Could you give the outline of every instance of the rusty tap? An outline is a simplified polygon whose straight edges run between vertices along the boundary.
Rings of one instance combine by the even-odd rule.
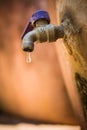
[[[52,24],[50,24],[50,18],[48,12],[47,12],[43,10],[39,10],[35,12],[34,12],[27,25],[23,33],[21,39],[22,37],[22,47],[23,51],[32,52],[34,49],[34,42],[37,41],[40,43],[48,41],[49,42],[53,42],[57,40],[59,38],[63,38],[64,34],[63,27],[62,23],[60,26],[56,26]]]

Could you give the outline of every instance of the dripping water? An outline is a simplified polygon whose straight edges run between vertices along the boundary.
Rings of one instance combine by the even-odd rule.
[[[29,52],[27,52],[27,56],[26,61],[27,63],[31,63],[31,56]]]

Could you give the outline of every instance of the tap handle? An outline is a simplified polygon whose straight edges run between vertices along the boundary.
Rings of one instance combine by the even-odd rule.
[[[43,10],[38,10],[34,12],[28,22],[25,28],[21,37],[22,40],[23,38],[26,34],[34,29],[34,25],[38,20],[43,19],[47,20],[48,24],[50,23],[50,18],[48,12]]]

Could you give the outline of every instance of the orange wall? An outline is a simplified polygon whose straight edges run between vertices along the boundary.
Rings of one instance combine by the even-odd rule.
[[[1,3],[0,8],[1,9],[0,14],[0,93],[1,109],[8,112],[12,114],[15,114],[24,117],[39,120],[56,123],[76,124],[77,122],[74,116],[66,91],[60,68],[60,65],[57,56],[55,45],[55,43],[49,43],[37,44],[36,43],[34,52],[31,53],[32,62],[30,64],[26,63],[26,53],[22,51],[21,46],[21,40],[20,38],[23,30],[26,24],[26,23],[33,12],[34,11],[41,8],[42,9],[47,9],[49,12],[54,23],[56,24],[55,17],[54,3],[50,0],[46,1],[40,0],[36,0],[32,1],[32,0],[27,3],[26,4],[27,0],[21,0],[23,1],[18,0],[14,0],[11,2],[7,3],[4,1],[6,3]],[[51,8],[48,7],[50,6]]]

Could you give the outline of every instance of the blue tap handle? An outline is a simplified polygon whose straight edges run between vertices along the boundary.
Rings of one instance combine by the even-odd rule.
[[[25,28],[21,37],[22,40],[23,38],[26,34],[34,29],[33,25],[32,27],[32,21],[34,23],[40,19],[46,19],[48,21],[48,25],[50,22],[50,18],[48,12],[43,10],[37,10],[39,11],[35,11],[32,15],[32,16],[29,20],[27,26]]]

